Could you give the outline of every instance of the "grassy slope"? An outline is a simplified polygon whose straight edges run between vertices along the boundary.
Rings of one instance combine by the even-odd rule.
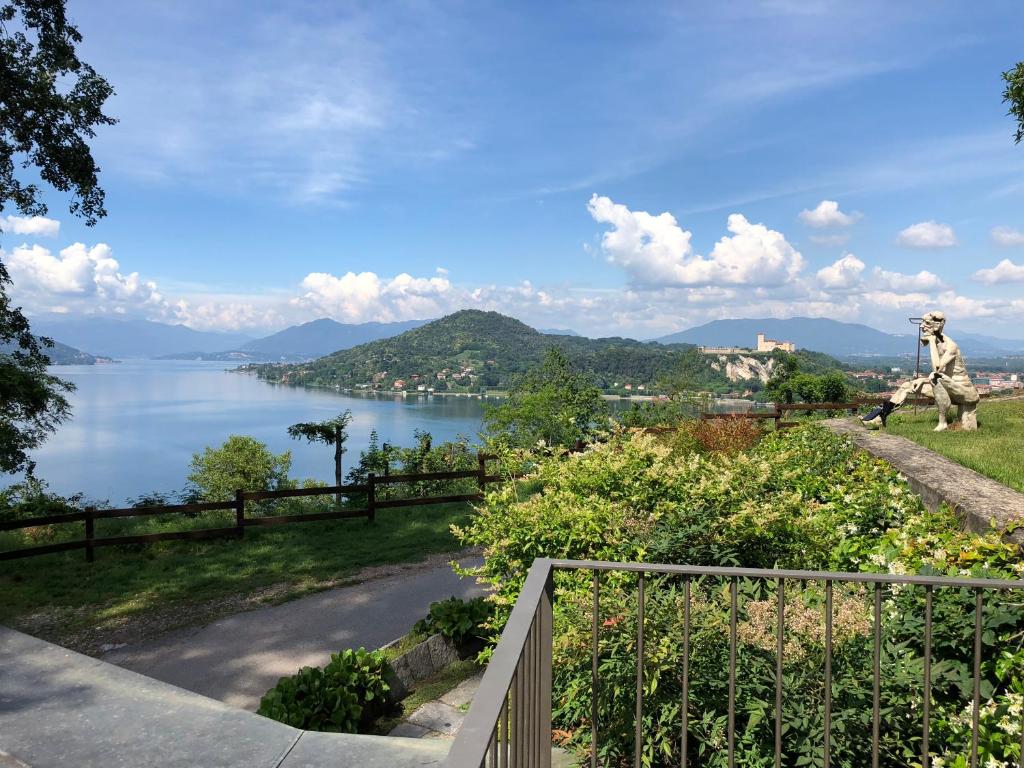
[[[1002,401],[983,401],[978,409],[979,430],[971,434],[959,431],[933,432],[937,417],[933,409],[924,410],[915,416],[910,408],[889,419],[888,431],[912,440],[982,474],[999,481],[1024,493],[1024,401]]]
[[[147,545],[98,549],[95,563],[85,563],[83,551],[63,553],[0,563],[0,622],[24,626],[27,615],[36,613],[57,614],[36,632],[52,636],[90,627],[115,626],[127,617],[136,620],[169,608],[181,616],[180,625],[208,617],[197,608],[201,603],[251,594],[270,585],[283,586],[276,599],[283,599],[317,588],[317,584],[343,578],[366,566],[415,561],[433,553],[453,551],[459,547],[448,527],[466,521],[469,505],[457,504],[378,511],[376,524],[368,526],[364,520],[311,522],[247,530],[245,540],[219,540],[207,542],[163,542]]]

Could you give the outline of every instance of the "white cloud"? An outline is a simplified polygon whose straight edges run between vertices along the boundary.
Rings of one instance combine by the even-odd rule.
[[[954,229],[949,225],[930,220],[912,225],[901,231],[897,238],[897,243],[905,247],[927,249],[952,247],[958,244]]]
[[[42,237],[54,237],[58,235],[60,226],[59,221],[41,216],[23,217],[10,215],[0,218],[0,231],[13,234]]]
[[[679,226],[674,216],[667,212],[655,216],[643,211],[633,212],[624,205],[614,203],[609,198],[594,194],[588,204],[588,210],[596,222],[611,224],[615,228],[603,234],[601,243],[610,263],[623,267],[637,285],[652,286],[670,285],[683,286],[716,285],[781,285],[795,278],[803,267],[803,257],[786,240],[783,235],[760,224],[753,224],[738,212],[728,217],[727,228],[733,234],[718,241],[708,257],[694,254],[691,243],[692,234]]]
[[[837,201],[823,200],[812,210],[805,209],[799,213],[799,219],[809,226],[816,228],[839,227],[848,227],[860,218],[860,214],[855,213],[849,214],[842,212]]]
[[[18,295],[27,296],[31,301],[49,309],[55,300],[60,307],[67,307],[69,301],[88,301],[90,305],[101,304],[110,311],[123,310],[128,307],[162,310],[165,304],[154,282],[142,280],[137,272],[123,274],[108,245],[101,243],[90,248],[80,242],[62,249],[57,257],[47,249],[37,245],[16,247],[5,256]]]
[[[844,291],[860,286],[861,276],[866,264],[853,254],[846,254],[833,264],[819,270],[816,275],[819,283],[828,290]]]
[[[995,267],[978,270],[973,274],[973,279],[979,282],[990,284],[996,284],[1006,282],[1020,282],[1024,281],[1024,265],[1018,265],[1008,259],[1002,259]]]
[[[293,306],[348,322],[389,321],[426,318],[443,314],[450,305],[449,299],[453,293],[452,285],[446,277],[419,278],[403,273],[391,278],[382,278],[373,272],[348,272],[340,277],[327,273],[310,273],[301,281],[302,294],[291,301]]]
[[[993,227],[991,231],[992,240],[998,245],[1008,247],[1024,245],[1024,232],[1005,226]]]
[[[875,284],[886,290],[897,291],[922,291],[937,290],[943,288],[945,284],[936,274],[923,270],[916,274],[912,275],[884,270],[879,267],[875,267],[872,274]]]

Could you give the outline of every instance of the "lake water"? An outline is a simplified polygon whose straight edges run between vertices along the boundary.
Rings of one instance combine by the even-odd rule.
[[[133,360],[107,365],[54,367],[51,372],[75,383],[78,389],[70,396],[74,415],[34,455],[38,476],[46,480],[53,491],[65,495],[82,492],[90,499],[107,500],[116,505],[144,493],[178,491],[185,487],[191,456],[209,446],[219,446],[232,434],[250,435],[267,444],[273,452],[292,451],[291,477],[333,482],[333,449],[322,445],[312,445],[287,437],[287,427],[296,422],[326,420],[349,408],[353,415],[344,460],[346,471],[368,444],[371,431],[377,430],[380,441],[403,446],[413,446],[415,430],[431,432],[436,443],[464,436],[476,443],[483,411],[481,399],[462,397],[351,396],[328,390],[297,388],[270,384],[250,375],[233,372],[234,363],[182,361]],[[721,403],[717,410],[745,410],[749,403]],[[611,403],[613,408],[629,408],[628,401]]]
[[[117,504],[145,492],[179,490],[185,485],[192,454],[209,445],[219,445],[231,434],[248,434],[266,443],[275,452],[292,450],[292,476],[333,482],[333,449],[290,439],[285,431],[293,422],[325,420],[348,408],[353,414],[345,458],[346,470],[368,443],[371,430],[376,429],[382,442],[412,446],[415,429],[429,431],[438,442],[463,435],[475,441],[481,423],[482,401],[464,397],[425,398],[357,397],[329,391],[276,386],[249,375],[231,372],[234,363],[137,360],[108,365],[56,367],[52,372],[78,385],[70,398],[74,415],[35,454],[38,475],[47,481],[53,491],[67,495],[79,492]]]

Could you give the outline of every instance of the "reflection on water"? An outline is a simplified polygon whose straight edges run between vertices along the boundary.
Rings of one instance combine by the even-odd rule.
[[[332,449],[289,439],[285,429],[292,423],[326,419],[348,408],[353,412],[345,461],[348,468],[369,441],[370,432],[376,429],[382,442],[411,446],[415,430],[429,431],[438,442],[464,436],[475,441],[481,425],[482,403],[478,398],[460,397],[347,396],[333,391],[270,385],[252,376],[230,372],[234,363],[138,360],[109,365],[57,367],[52,372],[78,385],[71,398],[74,416],[35,455],[38,475],[48,481],[54,491],[64,494],[82,493],[120,505],[126,498],[153,491],[174,491],[184,487],[191,455],[209,445],[218,445],[232,434],[252,435],[277,452],[292,450],[292,476],[333,482]],[[738,403],[735,410],[745,410],[750,403]],[[628,400],[612,407],[629,408]],[[734,410],[720,403],[720,410]]]

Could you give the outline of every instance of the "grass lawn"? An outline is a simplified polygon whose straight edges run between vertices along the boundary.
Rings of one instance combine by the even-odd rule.
[[[888,432],[903,436],[980,473],[1003,483],[1024,493],[1024,399],[1000,402],[983,400],[978,407],[979,430],[973,433],[951,430],[937,433],[932,431],[938,419],[934,408],[921,410],[916,416],[910,408],[901,410],[888,420]]]
[[[131,621],[138,623],[151,618],[160,630],[197,622],[245,608],[237,602],[264,589],[263,602],[278,602],[333,585],[365,567],[419,560],[430,554],[455,551],[460,547],[448,528],[454,523],[464,523],[471,511],[467,503],[380,510],[373,526],[362,519],[299,523],[246,529],[244,540],[180,541],[97,549],[95,563],[86,563],[82,550],[0,563],[0,622],[85,650],[92,650],[89,640],[75,637],[76,632],[112,630]],[[122,521],[97,521],[97,537],[126,533],[125,529],[104,530],[102,524]],[[168,530],[186,527],[180,515],[163,523]],[[215,520],[194,521],[193,527],[231,524]],[[143,523],[149,531],[161,523],[149,519]],[[3,540],[0,549],[17,547],[16,543]]]

